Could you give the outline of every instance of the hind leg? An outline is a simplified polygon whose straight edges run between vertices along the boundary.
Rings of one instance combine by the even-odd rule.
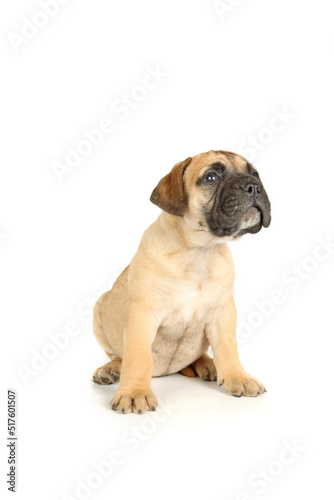
[[[204,353],[203,355],[198,358],[195,362],[181,370],[180,373],[185,376],[191,377],[195,377],[197,374],[203,381],[213,381],[217,380],[217,374],[215,366],[212,358],[208,354]]]
[[[205,353],[199,358],[191,365],[197,374],[202,380],[207,381],[213,381],[217,380],[217,372],[212,358],[207,354]]]
[[[111,361],[101,367],[96,369],[92,377],[92,381],[98,384],[105,385],[112,384],[118,382],[120,378],[121,369],[122,361],[118,356],[114,355],[110,355]]]

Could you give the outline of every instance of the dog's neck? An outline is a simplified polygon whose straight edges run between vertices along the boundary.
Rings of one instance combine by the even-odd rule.
[[[191,250],[198,248],[204,249],[205,248],[209,249],[218,245],[225,245],[230,238],[220,238],[212,234],[207,228],[199,227],[196,223],[186,216],[181,217],[181,216],[172,215],[163,211],[160,215],[156,222],[166,234],[170,234],[170,239],[169,241],[172,247],[175,243],[179,245],[182,241],[182,247]]]

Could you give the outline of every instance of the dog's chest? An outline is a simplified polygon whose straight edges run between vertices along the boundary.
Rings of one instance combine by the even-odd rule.
[[[204,280],[191,280],[182,282],[177,290],[170,299],[170,305],[169,309],[170,313],[163,323],[165,327],[171,325],[175,328],[179,325],[187,326],[194,325],[194,327],[204,324],[211,317],[212,311],[217,305],[222,294],[222,289],[216,281],[212,279]]]
[[[162,322],[152,346],[153,362],[153,376],[177,372],[194,361],[206,351],[209,345],[205,332],[206,325],[213,321],[223,290],[215,280],[211,279],[196,280],[192,278],[181,282],[177,290],[169,300],[168,313]]]

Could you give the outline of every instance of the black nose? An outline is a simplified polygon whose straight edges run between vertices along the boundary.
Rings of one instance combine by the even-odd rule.
[[[240,187],[249,194],[249,196],[253,197],[257,197],[261,195],[261,188],[259,184],[255,182],[248,182],[244,185]]]

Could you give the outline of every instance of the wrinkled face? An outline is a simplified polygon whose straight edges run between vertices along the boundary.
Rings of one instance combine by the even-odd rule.
[[[263,226],[268,227],[271,220],[269,199],[257,171],[245,158],[233,153],[221,151],[211,151],[190,158],[176,165],[171,172],[158,185],[152,194],[151,200],[167,212],[184,217],[191,227],[206,230],[218,237],[239,237],[246,233],[257,233]]]
[[[188,187],[189,209],[193,216],[199,215],[199,221],[204,219],[207,226],[212,233],[217,236],[240,236],[246,233],[256,233],[263,227],[268,227],[271,219],[270,210],[270,203],[267,195],[258,173],[255,168],[242,157],[233,153],[218,151],[206,153],[193,158],[195,168],[184,172],[184,181]]]

